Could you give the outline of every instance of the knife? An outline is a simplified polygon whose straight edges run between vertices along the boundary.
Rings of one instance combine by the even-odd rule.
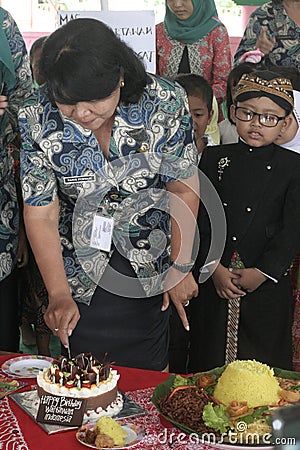
[[[69,360],[73,359],[71,358],[70,341],[69,343],[68,329],[66,329],[67,345],[64,347],[67,348],[68,354],[68,358]]]

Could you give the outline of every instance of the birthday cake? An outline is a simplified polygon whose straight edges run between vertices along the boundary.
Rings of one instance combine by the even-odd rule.
[[[113,416],[119,413],[123,406],[123,399],[122,395],[118,390],[119,373],[111,368],[110,363],[106,361],[106,356],[101,363],[90,353],[83,353],[71,359],[61,356],[56,360],[54,360],[50,367],[39,372],[37,378],[38,392],[39,398],[43,395],[48,394],[82,399],[86,399],[86,406],[85,410],[84,421],[91,420],[96,420],[102,416]]]

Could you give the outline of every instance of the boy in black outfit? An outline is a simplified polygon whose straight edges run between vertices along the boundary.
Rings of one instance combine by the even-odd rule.
[[[204,150],[199,167],[208,177],[216,189],[224,207],[227,223],[227,236],[224,251],[219,261],[209,265],[210,261],[205,261],[210,242],[211,232],[209,218],[202,205],[199,212],[200,246],[197,264],[213,272],[210,278],[199,286],[199,296],[190,302],[191,345],[188,368],[190,372],[204,371],[236,359],[255,359],[273,366],[288,369],[292,369],[292,305],[289,270],[292,259],[300,250],[300,158],[298,154],[273,144],[279,133],[284,133],[291,123],[290,115],[293,107],[293,96],[291,82],[271,72],[262,71],[243,75],[237,86],[231,108],[231,116],[236,125],[240,138],[239,143],[213,147],[213,150]]]

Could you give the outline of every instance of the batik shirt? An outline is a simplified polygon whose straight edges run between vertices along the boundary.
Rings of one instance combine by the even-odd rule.
[[[16,75],[16,84],[12,89],[8,89],[4,92],[8,99],[9,106],[6,110],[5,114],[0,117],[0,125],[1,129],[0,142],[0,281],[9,275],[15,266],[17,258],[19,223],[18,205],[13,170],[13,159],[9,152],[9,144],[13,142],[17,134],[17,118],[18,108],[22,105],[32,88],[32,80],[29,61],[26,51],[25,43],[17,26],[10,14],[4,11],[4,19],[2,25],[5,34],[10,48]],[[2,69],[2,63],[0,62],[1,71]]]
[[[276,37],[276,41],[272,50],[266,57],[271,63],[280,66],[293,66],[300,70],[300,28],[287,14],[282,4],[273,5],[273,2],[268,2],[256,10],[251,14],[242,39],[234,57],[234,64],[237,65],[241,56],[247,51],[255,49],[257,40],[261,32],[262,26],[267,27],[267,33],[270,38]]]
[[[62,115],[58,108],[49,102],[46,91],[41,90],[34,104],[20,111],[20,127],[23,140],[23,148],[21,154],[21,171],[24,201],[33,206],[48,205],[58,195],[60,202],[60,220],[59,227],[66,273],[74,300],[89,304],[114,248],[128,258],[147,297],[161,291],[164,276],[169,266],[170,244],[170,229],[169,204],[165,183],[190,178],[195,170],[197,153],[193,138],[193,124],[188,109],[187,97],[180,86],[155,76],[148,75],[147,85],[138,104],[124,105],[121,101],[117,108],[111,136],[110,147],[107,162],[93,133]],[[99,214],[114,216],[113,248],[107,252],[91,247],[92,225],[94,217]]]

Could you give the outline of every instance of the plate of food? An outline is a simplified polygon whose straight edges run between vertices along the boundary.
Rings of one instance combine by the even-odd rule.
[[[8,375],[21,378],[35,378],[40,370],[44,370],[46,368],[50,366],[53,360],[52,358],[40,355],[25,355],[18,357],[12,358],[4,362],[1,367],[1,370]]]
[[[265,364],[253,360],[241,361],[237,360],[225,366],[216,368],[206,372],[184,377],[173,374],[164,382],[158,385],[155,389],[152,397],[152,401],[162,416],[168,421],[188,434],[194,443],[196,438],[200,443],[205,443],[219,449],[265,449],[270,450],[273,444],[272,437],[272,413],[276,408],[289,407],[300,403],[300,373],[270,367]]]
[[[9,394],[13,392],[26,386],[26,383],[16,380],[8,379],[10,378],[0,376],[0,399]]]
[[[88,423],[82,426],[76,433],[76,440],[87,447],[94,449],[113,449],[115,450],[126,449],[141,441],[145,436],[145,431],[138,425],[131,423],[125,423],[118,421],[106,416],[102,416],[96,423]]]

